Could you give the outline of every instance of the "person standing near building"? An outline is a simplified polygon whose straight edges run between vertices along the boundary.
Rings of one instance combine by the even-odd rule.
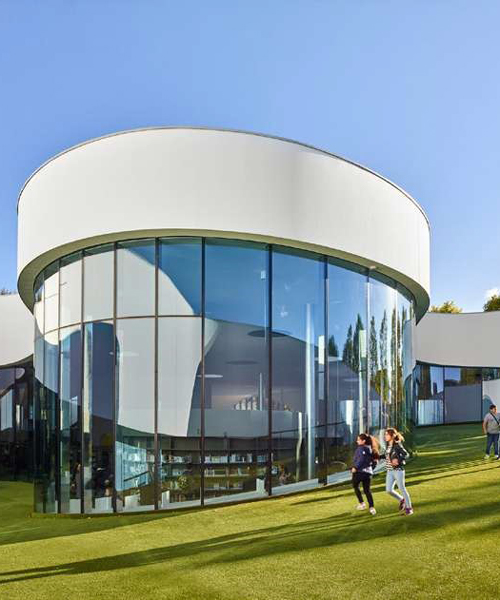
[[[494,448],[495,459],[499,460],[499,448],[500,426],[500,420],[497,414],[497,407],[492,403],[489,408],[489,412],[485,415],[482,426],[484,434],[487,436],[485,459],[489,459],[492,445]]]

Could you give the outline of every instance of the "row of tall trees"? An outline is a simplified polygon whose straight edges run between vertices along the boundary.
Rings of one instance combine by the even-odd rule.
[[[403,368],[401,360],[403,325],[409,318],[404,308],[399,319],[395,308],[390,315],[385,310],[378,326],[375,317],[371,317],[366,341],[367,345],[366,352],[369,364],[363,364],[363,357],[360,352],[361,336],[366,334],[362,317],[358,314],[355,324],[349,325],[341,356],[337,343],[333,335],[329,337],[329,356],[341,359],[344,364],[349,367],[353,373],[357,374],[368,368],[370,384],[382,401],[387,402],[391,396],[396,401],[397,389],[401,389],[403,382]]]

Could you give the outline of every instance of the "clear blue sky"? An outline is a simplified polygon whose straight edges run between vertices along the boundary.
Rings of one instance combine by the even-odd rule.
[[[81,141],[119,130],[154,125],[201,125],[252,130],[300,140],[360,162],[390,178],[416,198],[428,214],[432,225],[432,302],[439,303],[450,297],[466,310],[481,310],[486,290],[500,287],[500,2],[480,0],[344,0],[179,0],[0,0],[0,286],[16,287],[16,199],[22,184],[32,171],[54,154]]]

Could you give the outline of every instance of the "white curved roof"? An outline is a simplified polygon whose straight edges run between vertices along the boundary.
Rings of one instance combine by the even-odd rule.
[[[440,365],[459,366],[494,367],[500,367],[500,310],[495,312],[451,314],[441,313],[427,313],[419,323],[416,330],[416,360]]]
[[[50,160],[28,180],[19,198],[18,288],[26,304],[32,306],[34,277],[52,260],[81,248],[112,240],[160,235],[202,235],[259,240],[322,252],[374,268],[404,284],[416,296],[419,315],[428,307],[429,277],[429,223],[418,204],[394,184],[364,168],[322,151],[295,142],[242,132],[184,128],[161,128],[126,132],[102,138],[76,147]]]
[[[0,295],[0,367],[21,363],[33,354],[33,342],[34,334],[33,317],[22,301],[18,294],[14,295]]]

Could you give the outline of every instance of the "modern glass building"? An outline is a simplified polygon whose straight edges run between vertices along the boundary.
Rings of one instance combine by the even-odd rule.
[[[35,511],[53,513],[92,513],[166,509],[259,498],[321,486],[346,476],[356,436],[362,431],[380,432],[389,425],[411,432],[415,325],[428,308],[429,224],[420,207],[406,193],[376,174],[333,155],[294,142],[239,132],[192,129],[153,129],[125,133],[86,143],[49,161],[26,183],[19,200],[19,292],[34,316],[34,381]]]
[[[417,425],[440,425],[481,421],[492,403],[500,406],[500,352],[497,333],[500,329],[500,313],[481,313],[449,314],[429,313],[420,322],[416,336],[418,361],[414,374],[414,420]]]

